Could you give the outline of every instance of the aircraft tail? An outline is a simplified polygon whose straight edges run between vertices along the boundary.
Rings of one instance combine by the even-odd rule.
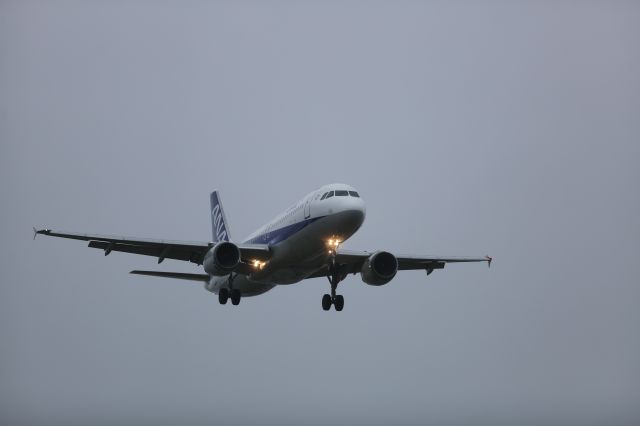
[[[230,239],[229,231],[220,196],[217,190],[215,190],[210,195],[212,227],[212,242],[216,243],[222,241],[229,241]]]

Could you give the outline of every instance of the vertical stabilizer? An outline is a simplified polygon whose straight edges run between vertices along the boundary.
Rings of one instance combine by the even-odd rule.
[[[230,239],[229,231],[220,196],[217,190],[211,193],[210,197],[212,228],[212,242],[216,243],[222,241],[229,241]]]

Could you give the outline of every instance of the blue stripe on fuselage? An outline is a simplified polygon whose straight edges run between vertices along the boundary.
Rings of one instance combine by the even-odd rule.
[[[276,244],[287,239],[310,224],[323,217],[324,216],[311,218],[277,229],[271,230],[246,241],[247,244],[269,244],[271,245]]]

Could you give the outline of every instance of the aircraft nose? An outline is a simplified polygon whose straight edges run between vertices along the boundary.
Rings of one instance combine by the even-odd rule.
[[[360,226],[363,222],[365,217],[365,213],[363,210],[359,209],[353,209],[351,210],[347,210],[346,212],[350,221]]]
[[[363,203],[361,202],[356,205],[349,206],[348,208],[343,211],[345,218],[353,228],[357,229],[363,224],[366,214],[366,210]]]
[[[344,210],[336,214],[336,217],[339,221],[334,226],[333,230],[343,239],[347,238],[354,233],[360,228],[364,221],[365,213],[360,209],[347,209],[349,210]]]

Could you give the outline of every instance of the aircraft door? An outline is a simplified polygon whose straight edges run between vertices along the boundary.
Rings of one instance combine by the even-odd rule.
[[[310,217],[310,208],[312,200],[312,197],[311,197],[306,200],[304,208],[304,218],[307,219]]]

